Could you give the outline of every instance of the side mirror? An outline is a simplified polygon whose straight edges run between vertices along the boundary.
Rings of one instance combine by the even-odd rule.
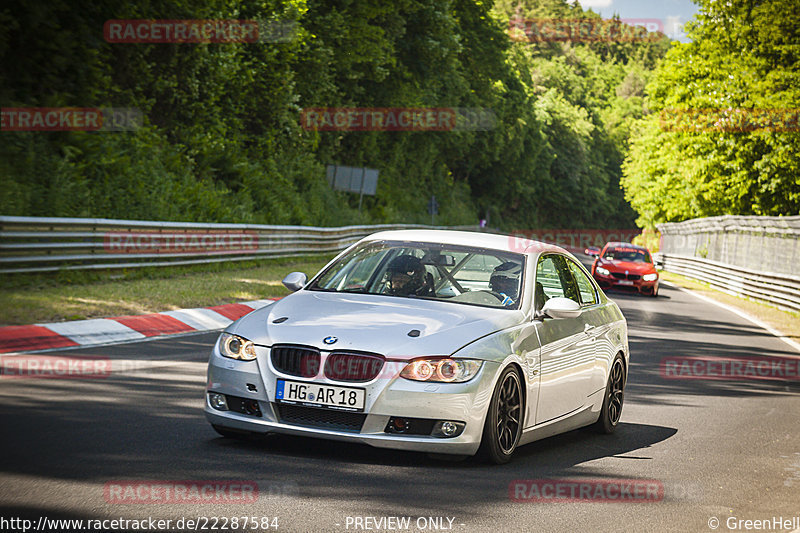
[[[307,281],[307,277],[305,273],[299,272],[292,272],[285,277],[282,281],[283,285],[288,289],[293,292],[297,291],[304,287]]]
[[[579,304],[573,300],[562,297],[555,297],[548,299],[540,312],[542,316],[547,316],[555,319],[576,318],[581,315],[581,309]]]
[[[590,247],[585,249],[585,250],[584,254],[595,258],[599,256],[601,251],[600,248],[596,247]]]

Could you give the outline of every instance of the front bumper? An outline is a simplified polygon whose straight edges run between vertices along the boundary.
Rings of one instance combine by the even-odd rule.
[[[596,273],[593,276],[603,290],[618,289],[638,292],[642,294],[652,294],[657,291],[659,280],[649,281],[645,281],[641,279],[634,280],[620,279],[613,276],[606,276]]]
[[[257,346],[257,360],[246,362],[221,357],[216,344],[209,362],[205,414],[210,423],[217,426],[256,433],[279,433],[361,443],[376,447],[425,452],[471,455],[477,452],[481,439],[484,421],[500,364],[486,361],[477,375],[467,383],[435,383],[417,382],[398,377],[396,372],[381,372],[377,378],[365,383],[349,383],[333,381],[321,376],[313,379],[306,379],[279,373],[271,366],[269,348]],[[299,407],[312,415],[310,421],[286,417],[283,405],[275,402],[276,383],[278,379],[366,389],[366,401],[360,426],[343,429],[324,427],[314,420],[332,412],[326,409],[311,407]],[[390,417],[457,421],[465,424],[462,434],[452,438],[385,432]],[[261,416],[228,410],[224,411],[213,408],[209,400],[209,393],[217,393],[257,402]],[[394,368],[401,368],[405,363],[396,363]],[[333,411],[334,418],[341,412]],[[384,368],[392,364],[387,361]]]

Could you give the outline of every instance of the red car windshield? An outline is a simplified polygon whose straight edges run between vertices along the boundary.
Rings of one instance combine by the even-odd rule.
[[[609,248],[604,255],[604,259],[638,263],[651,263],[650,253],[646,251],[634,248]]]

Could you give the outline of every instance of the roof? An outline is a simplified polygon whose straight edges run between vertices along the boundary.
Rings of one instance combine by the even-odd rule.
[[[463,246],[470,246],[516,253],[537,253],[549,251],[569,254],[564,248],[518,236],[466,231],[440,230],[394,230],[378,232],[366,237],[361,241],[389,240],[449,244]]]

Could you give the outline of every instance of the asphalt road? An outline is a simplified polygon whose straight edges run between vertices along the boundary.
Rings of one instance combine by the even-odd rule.
[[[709,518],[721,519],[718,531],[728,531],[727,518],[762,519],[800,517],[800,383],[796,380],[666,380],[660,375],[659,362],[668,356],[753,356],[798,357],[789,346],[737,316],[680,291],[662,286],[659,299],[611,293],[629,319],[631,364],[621,424],[616,434],[604,437],[582,429],[520,448],[512,464],[491,467],[475,461],[444,463],[420,454],[373,449],[367,446],[282,436],[249,443],[219,438],[205,420],[202,411],[206,357],[217,334],[209,333],[107,347],[61,351],[47,355],[111,357],[113,371],[105,379],[0,379],[0,518],[119,518],[278,517],[278,531],[355,531],[355,517],[410,517],[410,527],[436,524],[455,531],[655,531],[710,531]],[[179,480],[243,480],[257,482],[260,495],[254,504],[125,504],[109,501],[103,487],[132,480],[150,480],[164,483]],[[650,480],[663,486],[663,498],[634,502],[514,502],[508,495],[513,480],[555,479]],[[441,524],[427,517],[443,517]]]

